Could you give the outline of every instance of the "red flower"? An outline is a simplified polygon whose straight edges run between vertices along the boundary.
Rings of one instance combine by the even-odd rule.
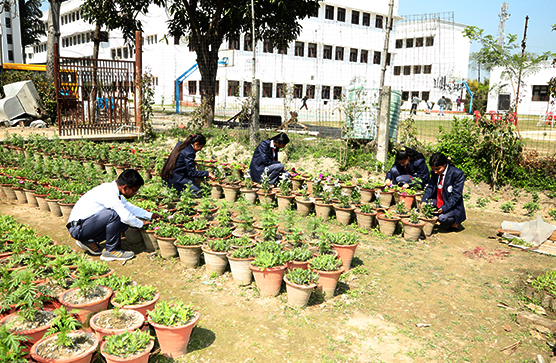
[[[136,150],[135,149],[131,149],[131,153],[134,154],[136,153]]]

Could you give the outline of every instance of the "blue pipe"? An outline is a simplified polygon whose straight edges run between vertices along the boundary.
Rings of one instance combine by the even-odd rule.
[[[470,88],[466,82],[464,81],[462,81],[462,83],[466,88],[467,92],[469,93],[470,97],[469,114],[472,114],[473,98],[473,94],[470,89]]]

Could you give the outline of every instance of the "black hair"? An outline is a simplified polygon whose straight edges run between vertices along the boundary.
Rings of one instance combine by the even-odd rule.
[[[199,134],[188,136],[184,141],[177,145],[174,149],[170,154],[164,164],[160,175],[163,180],[169,180],[173,172],[178,157],[182,150],[188,146],[195,143],[199,143],[201,145],[206,145],[206,140],[205,135]]]
[[[287,134],[282,132],[282,133],[276,135],[269,140],[271,140],[277,143],[285,145],[289,143],[290,141],[290,140]]]
[[[119,176],[116,181],[118,186],[127,186],[131,188],[135,188],[144,185],[144,180],[138,171],[134,169],[125,169]]]
[[[406,147],[401,147],[397,152],[395,158],[396,161],[407,160],[409,157],[410,161],[420,160],[418,159],[424,159],[424,155],[416,150],[412,148]]]
[[[429,165],[432,167],[436,167],[445,165],[450,164],[448,165],[453,165],[453,164],[449,158],[447,157],[442,153],[438,152],[439,153],[433,153],[430,158],[429,161]]]

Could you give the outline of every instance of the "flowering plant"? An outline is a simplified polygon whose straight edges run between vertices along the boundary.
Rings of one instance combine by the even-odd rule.
[[[304,200],[309,200],[309,193],[307,189],[307,185],[303,185],[301,189],[299,189],[299,192],[303,199]]]
[[[252,185],[253,183],[250,174],[250,170],[248,169],[247,169],[244,176],[244,185],[247,190],[251,190],[252,189]]]
[[[280,175],[279,187],[282,195],[286,196],[290,195],[292,188],[292,183],[286,173],[284,173]]]
[[[322,188],[322,192],[320,194],[321,199],[322,197],[322,202],[325,204],[331,204],[332,196],[332,187],[328,185],[327,185]]]
[[[268,175],[269,171],[269,169],[267,166],[264,170],[263,174],[261,175],[261,179],[260,183],[262,190],[266,193],[270,192],[271,187],[270,180],[270,176]]]
[[[350,196],[347,192],[343,191],[342,191],[338,198],[339,200],[339,206],[343,208],[349,208],[351,207],[350,200]]]

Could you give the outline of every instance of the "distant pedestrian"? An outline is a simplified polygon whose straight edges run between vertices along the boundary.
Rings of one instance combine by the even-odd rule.
[[[427,109],[426,114],[430,114],[431,113],[432,105],[431,101],[429,100],[427,100],[426,103]]]
[[[308,95],[306,94],[302,99],[302,105],[300,109],[300,110],[304,108],[307,110],[308,110],[307,103],[306,103],[308,99]]]
[[[457,111],[461,111],[462,101],[461,102],[461,97],[458,96],[457,101],[456,99]]]
[[[410,115],[416,115],[417,107],[419,103],[419,98],[416,96],[415,95],[412,99],[412,104],[410,112]]]
[[[439,108],[439,112],[438,116],[444,116],[444,110],[446,106],[446,101],[445,96],[441,96],[443,97],[438,101]]]

